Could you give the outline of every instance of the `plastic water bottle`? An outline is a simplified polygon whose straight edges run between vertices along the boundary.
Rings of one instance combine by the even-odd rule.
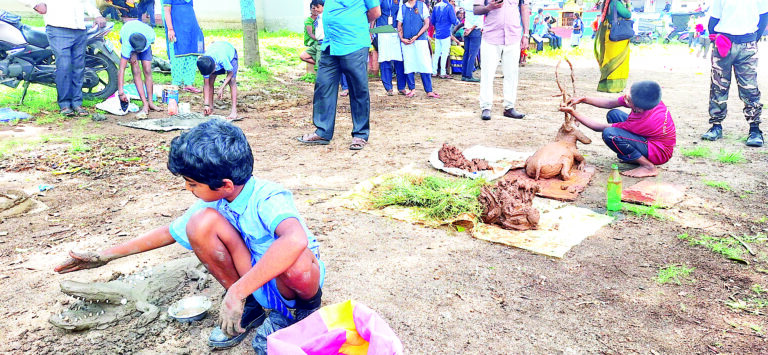
[[[172,98],[168,100],[168,114],[171,116],[176,115],[178,112],[178,105],[176,100]]]
[[[622,181],[621,176],[619,172],[617,164],[612,164],[612,171],[608,178],[607,182],[606,197],[606,209],[609,211],[620,211],[622,208]]]

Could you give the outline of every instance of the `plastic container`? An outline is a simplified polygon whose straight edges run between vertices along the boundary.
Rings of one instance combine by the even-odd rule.
[[[168,104],[168,114],[172,116],[177,114],[178,112],[178,105],[176,100],[172,98],[170,98]]]
[[[619,172],[617,164],[612,164],[612,169],[611,173],[608,178],[607,182],[606,195],[606,207],[607,211],[620,211],[622,208],[622,181],[621,176]]]
[[[178,88],[177,86],[168,86],[163,89],[162,94],[162,102],[168,104],[171,98],[172,99],[176,100],[178,102],[179,99]]]
[[[168,315],[180,322],[184,323],[196,321],[203,319],[206,315],[212,304],[205,296],[190,296],[192,297],[187,297],[180,300],[171,305],[168,309]]]
[[[450,60],[451,64],[451,68],[454,74],[455,73],[461,73],[462,71],[462,59],[452,59]]]
[[[178,113],[181,114],[186,114],[190,113],[191,108],[190,107],[190,103],[180,102],[182,103],[178,103]]]

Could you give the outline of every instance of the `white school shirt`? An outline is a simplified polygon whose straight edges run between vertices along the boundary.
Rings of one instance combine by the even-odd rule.
[[[709,15],[714,18],[718,18],[720,21],[715,27],[715,31],[732,35],[742,35],[754,33],[758,30],[759,15],[768,12],[768,0],[714,0],[711,6]]]
[[[85,13],[92,17],[100,17],[101,14],[94,4],[93,0],[21,0],[23,3],[32,8],[41,3],[47,5],[47,13],[43,15],[44,21],[47,26],[59,27],[73,29],[86,29]]]

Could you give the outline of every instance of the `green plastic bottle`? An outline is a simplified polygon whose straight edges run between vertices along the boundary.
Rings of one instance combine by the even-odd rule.
[[[619,172],[617,164],[612,164],[612,171],[608,178],[607,184],[606,195],[606,207],[608,211],[620,211],[622,208],[622,181],[621,176]]]

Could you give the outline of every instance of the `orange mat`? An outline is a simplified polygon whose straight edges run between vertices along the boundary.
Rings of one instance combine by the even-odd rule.
[[[564,181],[559,177],[547,179],[540,179],[537,182],[542,190],[536,195],[543,197],[549,198],[561,201],[574,201],[586,187],[595,173],[595,166],[587,165],[583,170],[572,169],[572,174],[570,180]],[[524,168],[509,171],[504,178],[509,180],[514,179],[530,179],[525,172]]]

